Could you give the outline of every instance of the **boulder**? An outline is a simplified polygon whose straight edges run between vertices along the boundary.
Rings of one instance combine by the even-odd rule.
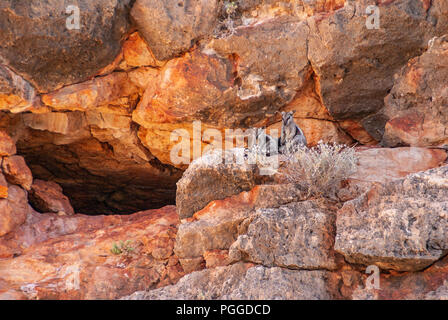
[[[309,201],[292,203],[275,209],[271,208],[257,210],[248,223],[247,232],[239,236],[230,248],[230,257],[236,260],[243,260],[271,267],[276,266],[291,269],[335,269],[336,265],[333,248],[335,231],[334,229],[335,217],[333,213],[320,207],[316,203]]]
[[[31,186],[33,182],[33,177],[31,171],[28,167],[23,157],[16,155],[15,156],[5,157],[3,159],[2,166],[3,172],[6,178],[10,183],[20,185],[26,190],[30,190]]]
[[[211,152],[192,162],[184,173],[181,179],[177,182],[176,201],[176,206],[180,219],[191,217],[196,212],[203,208],[213,200],[220,200],[239,193],[252,189],[256,184],[257,176],[256,172],[257,168],[256,164],[250,164],[247,160],[247,152],[243,149],[232,149],[227,151],[217,150]],[[241,163],[237,163],[236,159],[242,159]],[[238,158],[231,159],[235,154]],[[228,164],[226,160],[229,159]]]
[[[445,150],[413,147],[389,148],[367,147],[356,147],[356,155],[358,162],[356,170],[342,185],[338,192],[338,196],[341,201],[346,201],[355,199],[363,193],[369,191],[372,186],[403,178],[410,174],[435,168],[441,165],[446,161],[447,157]]]
[[[240,300],[328,300],[332,298],[332,294],[327,281],[330,276],[328,272],[324,271],[290,270],[282,268],[269,268],[262,266],[257,266],[248,270],[245,276],[234,290],[228,294],[223,296],[223,299]]]
[[[399,271],[420,271],[446,255],[448,251],[447,235],[448,229],[447,219],[448,215],[447,207],[448,183],[447,179],[448,165],[423,172],[412,174],[405,178],[374,187],[368,192],[356,199],[345,203],[341,210],[337,212],[335,250],[343,254],[348,262],[357,264],[370,265],[374,264],[383,269],[391,269]]]
[[[307,39],[309,31],[308,25],[299,19],[287,15],[261,21],[251,25],[238,27],[233,35],[227,37],[215,39],[203,44],[202,52],[219,57],[230,57],[233,64],[233,87],[237,89],[236,94],[239,99],[235,101],[240,105],[238,109],[221,122],[229,122],[239,120],[236,125],[246,124],[250,126],[250,121],[260,120],[280,109],[288,103],[292,101],[298,91],[304,87],[310,71],[307,55]],[[247,118],[247,113],[252,113],[251,117]],[[262,111],[264,115],[256,115]]]
[[[0,130],[0,157],[7,156],[11,156],[15,154],[16,152],[16,148],[15,143],[11,137],[4,131]]]
[[[448,32],[448,23],[446,16],[448,6],[444,0],[433,1],[429,6],[425,1],[401,0],[382,2],[379,6],[379,29],[370,29],[366,26],[368,15],[365,8],[375,3],[368,0],[348,1],[345,6],[328,15],[315,15],[307,20],[309,27],[308,57],[319,80],[320,95],[330,114],[339,120],[346,119],[358,119],[374,139],[381,140],[385,120],[375,115],[383,106],[383,100],[393,85],[393,76],[412,58],[421,54],[430,39]]]
[[[25,222],[28,214],[30,214],[32,211],[28,204],[26,192],[21,188],[12,184],[8,189],[8,194],[6,199],[0,199],[0,237],[4,236],[4,235],[9,233]],[[0,258],[2,255],[0,251]]]
[[[30,110],[36,97],[35,91],[31,84],[16,74],[6,67],[0,64],[0,110],[8,110],[12,112],[21,112],[25,111]]]
[[[173,251],[173,241],[179,221],[174,206],[168,206],[161,209],[145,211],[125,216],[86,216],[81,214],[72,216],[59,216],[55,214],[31,214],[27,221],[6,237],[0,239],[0,248],[5,248],[10,251],[0,251],[0,270],[0,292],[13,288],[28,299],[115,299],[137,291],[175,283],[184,274]]]
[[[75,213],[73,208],[70,203],[69,199],[63,194],[63,190],[57,183],[50,181],[45,181],[37,179],[34,181],[29,194],[29,200],[32,206],[37,210],[44,213],[52,212],[53,213],[63,213],[67,215],[72,215]]]
[[[132,8],[131,15],[138,29],[156,56],[160,60],[167,60],[179,55],[190,49],[196,41],[212,33],[217,21],[219,11],[218,8],[220,1],[214,0],[202,1],[204,0],[182,1],[144,0],[137,0]]]
[[[32,84],[39,92],[49,92],[66,85],[84,81],[95,75],[114,60],[121,50],[121,41],[127,33],[130,26],[128,19],[130,0],[100,0],[95,2],[84,0],[76,2],[79,10],[79,29],[72,29],[66,28],[76,13],[64,2],[53,0],[38,3],[23,1],[8,0],[2,2],[0,6],[0,58],[5,64]]]
[[[382,113],[389,119],[386,124],[382,144],[388,146],[406,145],[423,147],[430,146],[448,147],[448,135],[445,130],[448,123],[448,115],[445,108],[448,103],[448,90],[446,86],[448,79],[448,35],[440,38],[435,38],[430,41],[429,49],[420,56],[410,60],[408,64],[398,74],[391,92],[385,99],[385,107]]]
[[[359,147],[356,151],[356,155],[358,159],[358,164],[356,172],[350,176],[350,179],[373,182],[385,182],[402,178],[410,174],[431,169],[440,166],[447,158],[447,154],[445,150],[413,147],[389,148],[379,148]]]
[[[326,281],[328,277],[328,273],[324,271],[297,271],[278,268],[268,268],[261,266],[252,267],[248,264],[239,263],[230,266],[194,272],[185,276],[175,285],[154,290],[137,292],[121,299],[128,300],[201,300],[205,299],[228,300],[309,300],[329,299],[331,297]]]
[[[1,172],[0,175],[0,199],[4,199],[8,198],[8,184],[3,174]]]
[[[244,192],[226,199],[213,201],[203,209],[195,213],[193,217],[180,224],[176,238],[175,251],[179,258],[197,258],[202,256],[206,258],[210,251],[217,250],[228,250],[237,238],[239,234],[244,233],[254,214],[257,208],[275,208],[288,203],[296,201],[303,200],[305,196],[305,192],[296,188],[292,185],[258,185],[248,192]]]

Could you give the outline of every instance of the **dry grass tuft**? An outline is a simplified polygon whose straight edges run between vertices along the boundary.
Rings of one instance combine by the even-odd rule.
[[[310,148],[304,146],[300,147],[293,153],[286,155],[289,161],[285,165],[283,172],[286,180],[308,190],[308,196],[331,198],[336,198],[336,194],[341,182],[347,178],[355,172],[357,167],[357,159],[354,148],[343,145],[319,142],[317,146]]]

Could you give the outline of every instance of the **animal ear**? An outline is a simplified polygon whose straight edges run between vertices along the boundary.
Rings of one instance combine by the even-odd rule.
[[[292,110],[291,113],[293,116],[296,112],[296,110]]]

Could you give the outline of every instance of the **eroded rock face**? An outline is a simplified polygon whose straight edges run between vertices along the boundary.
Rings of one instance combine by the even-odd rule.
[[[0,60],[27,80],[36,88],[42,92],[52,91],[65,85],[83,81],[95,75],[103,68],[113,61],[120,51],[121,41],[128,31],[129,27],[128,17],[130,1],[104,0],[94,2],[88,1],[77,1],[80,15],[80,29],[69,30],[66,26],[67,19],[71,23],[74,11],[68,10],[64,2],[55,0],[47,1],[3,1],[0,7]]]
[[[45,213],[49,212],[61,214],[72,215],[75,213],[70,203],[70,200],[63,194],[63,190],[57,183],[50,181],[45,181],[36,179],[31,187],[29,195],[29,200],[33,207],[41,212]]]
[[[343,254],[348,262],[368,265],[375,264],[384,269],[391,269],[401,271],[418,271],[428,266],[442,257],[447,253],[448,244],[446,243],[447,223],[447,207],[446,200],[448,183],[446,179],[448,167],[444,166],[436,169],[411,175],[403,179],[380,186],[375,186],[367,193],[352,201],[346,203],[337,215],[337,231],[335,245],[335,250]]]
[[[28,167],[23,157],[16,155],[8,157],[4,157],[2,163],[2,169],[5,176],[7,180],[11,183],[16,184],[22,186],[26,190],[30,190],[33,181],[33,177],[31,171]]]
[[[28,110],[31,108],[36,97],[35,91],[33,87],[25,80],[4,66],[0,65],[0,109],[9,110],[12,112],[20,112]]]
[[[61,185],[65,193],[70,199],[77,212],[89,214],[131,213],[143,209],[161,207],[166,204],[175,202],[175,184],[182,172],[171,167],[163,165],[142,146],[135,132],[135,128],[125,107],[115,107],[106,101],[104,107],[85,112],[80,111],[56,112],[38,114],[32,113],[13,116],[4,115],[6,129],[12,133],[17,141],[18,148],[32,170],[35,177],[42,180],[53,181]],[[73,105],[82,105],[81,100],[74,99]],[[162,179],[165,183],[161,185],[158,179]],[[109,87],[111,91],[117,87]]]
[[[448,278],[448,259],[446,257],[421,272],[410,272],[391,274],[380,270],[379,289],[373,288],[366,288],[365,281],[356,288],[352,293],[351,298],[357,300],[436,300],[445,299],[446,291],[446,282]]]
[[[220,1],[215,0],[173,1],[169,2],[160,0],[137,0],[132,9],[132,17],[145,40],[152,49],[158,60],[168,60],[190,49],[196,41],[205,36],[211,34],[215,26],[218,17]]]
[[[210,201],[223,199],[241,192],[250,190],[256,185],[257,175],[257,165],[247,162],[247,152],[243,149],[233,149],[223,153],[222,151],[216,150],[194,161],[190,165],[181,178],[177,183],[176,204],[179,215],[181,219],[190,217],[196,212],[205,207]],[[237,164],[237,159],[243,160]]]
[[[28,214],[29,214],[33,211],[28,204],[26,191],[15,185],[10,185],[7,190],[8,193],[6,199],[0,199],[0,237],[6,235],[25,222]]]
[[[419,55],[425,48],[428,42],[432,37],[442,35],[448,31],[448,26],[446,18],[447,4],[444,0],[433,1],[430,8],[424,1],[410,0],[389,1],[380,5],[380,20],[379,29],[367,29],[366,24],[366,8],[374,1],[351,1],[332,15],[325,17],[315,16],[307,20],[310,28],[309,49],[309,57],[315,71],[319,78],[321,95],[324,103],[331,115],[338,119],[356,118],[361,119],[364,126],[371,135],[378,140],[381,138],[385,120],[373,115],[383,107],[383,98],[387,95],[387,91],[393,86],[393,76],[409,59]]]
[[[422,56],[412,59],[398,74],[392,91],[385,99],[385,107],[383,112],[389,120],[386,125],[382,143],[386,146],[406,145],[417,146],[446,146],[448,139],[445,129],[447,125],[446,108],[448,101],[448,90],[446,86],[448,79],[448,36],[432,39],[429,45],[429,49]]]
[[[417,172],[424,171],[440,166],[447,158],[447,154],[445,150],[420,148],[416,147],[388,148],[373,148],[359,147],[356,154],[358,161],[357,171],[349,177],[360,181],[379,182],[387,182],[396,179],[402,178],[408,175]]]
[[[15,154],[16,152],[16,147],[14,142],[11,138],[6,132],[2,131],[0,131],[0,156],[10,156]]]
[[[31,186],[33,178],[30,170],[21,156],[15,155],[16,149],[14,142],[9,135],[0,130],[0,160],[1,164],[0,171],[0,237],[7,235],[25,222],[29,214],[33,213],[33,209],[28,205],[27,192]],[[0,244],[0,258],[3,257],[1,253],[2,249]]]
[[[332,250],[335,232],[334,227],[335,218],[333,213],[318,206],[310,201],[289,204],[276,209],[259,209],[251,218],[245,234],[239,236],[236,242],[231,245],[229,256],[237,261],[241,259],[266,266],[277,266],[292,269],[336,269],[334,254]]]
[[[80,1],[81,31],[63,28],[68,15],[63,4],[52,1],[7,1],[0,5],[0,95],[0,125],[14,138],[0,132],[0,298],[57,299],[114,299],[142,289],[130,298],[237,299],[444,298],[448,272],[446,266],[445,168],[405,177],[438,166],[446,160],[446,151],[421,148],[358,148],[358,172],[342,183],[338,198],[342,202],[356,198],[338,211],[338,204],[308,199],[306,191],[289,184],[281,184],[281,169],[272,177],[262,176],[258,165],[213,162],[223,158],[219,153],[194,161],[178,184],[177,207],[149,210],[174,202],[176,182],[191,160],[201,155],[213,142],[202,137],[205,132],[224,135],[226,129],[265,127],[279,129],[278,111],[293,111],[311,146],[320,141],[371,145],[382,139],[388,145],[444,146],[444,126],[446,38],[428,39],[448,33],[448,3],[442,0],[350,1],[312,1],[240,0],[225,31],[224,1],[101,1],[94,3]],[[381,276],[381,291],[365,290],[365,265],[374,263],[389,271]],[[177,144],[170,135],[179,128],[191,136],[182,143],[190,152],[181,164],[173,162],[171,151]],[[366,28],[366,5],[377,3],[380,9],[380,30]],[[87,216],[75,213],[56,182],[61,186],[78,212],[93,214],[140,212],[126,216]],[[130,4],[136,28],[129,32],[128,13]],[[194,122],[201,121],[200,135],[195,137]],[[177,285],[156,289],[174,283],[186,273],[190,273]],[[337,227],[336,249],[345,256],[346,261],[333,249]],[[28,201],[39,211],[55,212],[42,214],[33,211]],[[408,63],[396,79],[392,75]],[[383,99],[392,88],[383,108]]]
[[[338,191],[338,198],[342,201],[352,200],[371,189],[373,185],[378,185],[403,178],[410,174],[431,169],[443,165],[447,158],[446,150],[421,148],[413,147],[389,148],[367,147],[356,148],[356,155],[358,162],[356,170],[344,183]]]
[[[279,17],[274,19],[263,21],[257,24],[238,28],[232,36],[221,39],[215,39],[206,44],[202,50],[208,54],[223,57],[231,57],[234,65],[233,75],[238,99],[233,117],[223,120],[230,124],[233,120],[238,124],[243,123],[243,118],[248,126],[253,119],[244,119],[246,114],[252,111],[264,112],[263,118],[279,109],[283,106],[292,101],[297,91],[301,89],[309,72],[307,54],[307,38],[309,30],[307,24],[297,19],[289,17]]]
[[[273,300],[277,299],[300,300],[314,300],[327,299],[331,297],[328,291],[326,280],[328,276],[326,272],[318,271],[296,271],[279,268],[267,268],[262,266],[250,267],[251,265],[238,263],[230,266],[194,272],[182,278],[178,284],[146,292],[137,292],[124,298],[128,300],[157,300],[161,299],[191,300],[203,299],[238,300],[244,299],[253,300]]]
[[[77,215],[69,217],[52,214],[32,214],[25,223],[13,233],[0,239],[0,254],[2,258],[15,256],[15,259],[0,259],[0,298],[5,294],[10,295],[14,293],[28,299],[113,299],[140,290],[175,283],[184,272],[173,254],[174,238],[179,221],[173,206],[161,209],[145,211],[128,216],[92,216]],[[120,250],[112,252],[115,247]]]

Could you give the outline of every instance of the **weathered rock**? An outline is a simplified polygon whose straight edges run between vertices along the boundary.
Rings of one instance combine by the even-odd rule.
[[[329,275],[327,271],[297,271],[280,268],[266,268],[262,266],[257,266],[248,270],[245,276],[235,289],[227,295],[223,295],[223,299],[250,300],[326,300],[331,299],[331,295],[330,290],[326,282]]]
[[[25,80],[13,72],[9,69],[5,67],[0,64],[0,110],[8,110],[12,112],[21,112],[26,111],[30,109],[36,97],[35,91],[33,87]]]
[[[126,216],[58,216],[54,214],[34,214],[29,217],[28,221],[14,232],[0,239],[11,250],[9,258],[0,260],[0,290],[14,290],[24,295],[29,299],[115,299],[136,291],[175,283],[184,273],[172,251],[174,238],[179,220],[173,206],[155,210],[145,211]],[[162,247],[169,253],[159,255]],[[111,252],[115,246],[121,251]],[[11,259],[13,253],[16,257]],[[4,256],[4,251],[0,255]]]
[[[10,156],[15,154],[16,152],[16,147],[14,142],[9,135],[5,132],[0,130],[0,156]]]
[[[364,128],[359,121],[353,120],[347,119],[349,120],[343,120],[338,122],[339,125],[342,130],[347,133],[354,139],[363,145],[375,145],[379,142],[373,138]]]
[[[100,108],[96,107],[91,111],[53,112],[41,114],[0,115],[0,128],[1,127],[14,134],[20,154],[24,156],[35,178],[55,182],[62,186],[65,193],[78,213],[95,214],[130,213],[175,203],[175,184],[181,175],[181,171],[169,166],[162,165],[140,142],[136,134],[137,129],[125,107],[113,105],[106,102],[106,106]],[[3,128],[1,119],[7,123]],[[81,98],[77,103],[82,105]]]
[[[57,213],[63,213],[67,215],[72,215],[75,213],[73,208],[70,203],[69,199],[63,194],[63,190],[57,183],[50,181],[45,181],[37,179],[34,181],[29,194],[29,200],[32,206],[37,210],[44,213],[50,213],[48,212]]]
[[[196,212],[205,207],[210,201],[223,199],[235,194],[252,189],[256,184],[256,164],[249,164],[245,155],[247,152],[243,149],[232,149],[228,151],[217,150],[211,152],[192,162],[181,178],[177,183],[176,202],[177,210],[181,219],[190,217]],[[235,155],[243,161],[237,164],[235,159],[230,159]],[[229,159],[228,163],[226,163],[226,159]]]
[[[194,258],[179,258],[179,262],[182,267],[186,274],[196,271],[204,269],[205,265],[204,261],[205,262],[203,257],[198,257]]]
[[[82,130],[86,125],[86,121],[84,115],[80,112],[51,112],[49,113],[44,113],[40,114],[28,113],[21,115],[21,117],[25,126],[35,130],[43,131],[47,131],[53,133],[69,136],[70,135],[72,136],[78,133],[82,132]],[[87,136],[87,133],[84,135]]]
[[[346,6],[327,16],[317,15],[312,17],[307,20],[310,30],[308,55],[314,70],[318,77],[320,86],[320,93],[324,103],[331,115],[338,119],[361,119],[364,126],[377,141],[381,139],[381,131],[385,124],[380,122],[373,126],[364,123],[372,120],[367,117],[382,109],[383,99],[393,84],[393,76],[409,59],[419,55],[432,37],[445,34],[448,30],[446,15],[448,7],[444,0],[433,1],[429,6],[425,1],[409,0],[399,0],[380,3],[379,29],[370,29],[366,27],[367,18],[366,7],[376,3],[368,0],[346,2]]]
[[[303,200],[305,196],[305,192],[297,189],[292,185],[260,185],[247,192],[243,192],[235,196],[222,200],[217,200],[213,201],[203,209],[195,213],[193,217],[180,225],[176,239],[175,252],[181,258],[196,258],[205,255],[211,250],[227,250],[237,238],[239,234],[243,233],[246,227],[244,221],[252,216],[257,208],[274,208],[294,201]]]
[[[387,148],[356,147],[356,155],[358,162],[356,171],[346,180],[338,191],[337,195],[341,201],[345,201],[352,200],[371,189],[372,186],[388,182],[405,177],[410,174],[431,169],[442,165],[447,157],[445,150],[419,148],[415,147]]]
[[[9,182],[14,184],[21,185],[25,190],[30,190],[31,186],[33,182],[33,177],[31,171],[28,167],[23,157],[16,155],[15,156],[5,157],[3,159],[2,166],[3,172]]]
[[[128,31],[129,25],[128,19],[129,5],[132,1],[102,0],[94,2],[83,0],[77,2],[80,15],[79,29],[70,30],[65,26],[73,21],[75,12],[63,2],[55,0],[36,3],[24,1],[20,2],[8,0],[0,4],[0,57],[6,65],[30,82],[41,92],[48,92],[69,84],[84,81],[98,73],[100,69],[112,62],[121,50],[120,45],[121,40]]]
[[[208,269],[202,271],[198,271],[188,274],[179,280],[176,286],[167,286],[156,290],[135,292],[131,295],[121,298],[124,300],[172,300],[176,299],[180,300],[209,299],[218,299],[228,292],[239,283],[246,273],[248,268],[253,266],[249,264],[238,263],[231,266]]]
[[[259,209],[251,218],[245,234],[239,236],[230,248],[230,257],[237,261],[242,259],[251,262],[270,267],[275,266],[292,269],[336,269],[336,264],[333,249],[335,230],[334,226],[335,218],[333,213],[318,206],[311,201],[293,203],[276,209]]]
[[[4,235],[9,233],[19,226],[24,223],[26,219],[28,214],[32,212],[32,209],[28,206],[27,195],[25,191],[19,187],[14,185],[10,185],[8,189],[8,195],[6,199],[0,199],[0,237],[4,236]],[[0,257],[3,255],[0,251]]]
[[[217,21],[218,15],[218,6],[220,2],[215,0],[207,1],[196,0],[192,1],[188,1],[168,2],[160,0],[137,0],[132,8],[131,15],[143,37],[154,52],[155,56],[160,60],[168,60],[184,52],[189,50],[196,41],[212,32]]]
[[[1,172],[0,175],[0,199],[6,199],[8,196],[8,184],[3,174]]]
[[[448,102],[448,90],[446,86],[448,79],[448,35],[441,38],[436,38],[431,40],[428,51],[419,57],[413,59],[397,74],[397,78],[391,92],[385,99],[385,107],[383,112],[389,120],[386,125],[382,143],[386,146],[406,145],[417,146],[443,146],[448,145],[448,136],[445,129],[448,124],[448,116],[446,112],[446,106]]]
[[[142,38],[138,32],[133,32],[129,37],[123,45],[123,57],[126,63],[126,67],[158,66],[163,66],[164,62],[157,60],[151,50]]]
[[[124,109],[129,108],[133,108],[136,104],[139,92],[146,88],[147,84],[157,78],[158,71],[150,68],[138,69],[138,71],[144,72],[143,77],[145,77],[145,83],[134,82],[136,71],[127,72],[115,72],[103,77],[99,77],[89,81],[65,87],[57,91],[42,96],[42,102],[53,109],[60,111],[84,111],[96,109],[102,112],[101,108],[108,110],[107,106],[117,106]],[[143,86],[140,89],[139,85]]]
[[[363,276],[364,278],[358,286],[352,293],[348,295],[348,298],[356,300],[437,300],[446,298],[446,282],[448,278],[448,260],[446,256],[445,258],[421,272],[408,272],[404,273],[390,272],[382,272],[380,269],[379,289],[365,287],[369,275],[365,274]]]
[[[445,281],[442,286],[438,287],[437,289],[426,294],[424,298],[426,300],[448,300],[448,281]]]
[[[229,256],[229,252],[228,250],[224,250],[214,249],[216,250],[211,250],[204,252],[203,256],[206,263],[206,268],[214,268],[220,266],[224,266],[229,265],[232,261],[232,260]]]
[[[162,69],[158,81],[150,84],[133,114],[133,120],[142,126],[139,135],[143,142],[162,162],[172,164],[168,155],[174,144],[166,138],[176,129],[185,129],[189,132],[188,125],[195,120],[199,120],[204,128],[208,127],[222,132],[227,128],[247,128],[273,116],[275,112],[293,100],[298,90],[304,87],[309,76],[308,60],[306,54],[306,40],[307,28],[306,24],[290,17],[281,17],[255,26],[240,28],[236,34],[226,39],[217,39],[205,42],[198,48],[181,57],[169,61]],[[272,61],[271,56],[280,57]],[[285,53],[278,56],[278,52]]]
[[[236,299],[258,300],[289,299],[287,300],[327,299],[331,297],[326,283],[327,271],[296,271],[279,268],[266,268],[262,266],[250,267],[252,265],[239,263],[226,267],[219,267],[191,273],[181,279],[176,285],[145,292],[137,292],[122,299],[129,300],[188,300],[207,299],[230,300]]]
[[[448,182],[446,178],[448,171],[448,165],[424,172],[411,175],[403,179],[388,183],[383,186],[375,186],[368,192],[356,199],[346,203],[337,215],[337,231],[335,243],[335,250],[343,254],[348,262],[367,265],[375,264],[384,269],[392,269],[400,271],[415,271],[423,269],[444,256],[448,251],[447,235],[448,229],[447,218],[448,212],[446,198],[448,194]]]
[[[307,24],[295,18],[284,16],[272,19],[268,19],[256,24],[237,28],[235,33],[229,37],[215,39],[204,45],[202,51],[208,54],[214,54],[221,57],[232,57],[233,67],[234,86],[237,86],[237,96],[242,102],[246,101],[250,102],[245,109],[237,109],[226,122],[231,123],[230,121],[239,117],[244,119],[246,126],[252,119],[245,119],[245,114],[239,114],[242,110],[246,113],[263,111],[263,119],[267,114],[272,114],[288,103],[292,101],[296,94],[304,85],[309,73],[309,64],[307,56],[307,38],[309,30]]]
[[[357,149],[356,155],[358,159],[357,171],[349,178],[357,180],[375,182],[385,182],[405,177],[410,174],[431,169],[443,164],[447,157],[446,151],[438,149],[430,149],[413,147],[391,148],[371,148],[361,147]]]
[[[196,116],[199,120],[212,119],[208,113],[221,113],[225,105],[232,97],[232,66],[230,61],[213,56],[209,56],[198,51],[198,49],[179,58],[168,61],[161,71],[158,81],[150,84],[133,115],[135,121],[144,126],[148,123],[180,122],[182,120],[190,120]]]

